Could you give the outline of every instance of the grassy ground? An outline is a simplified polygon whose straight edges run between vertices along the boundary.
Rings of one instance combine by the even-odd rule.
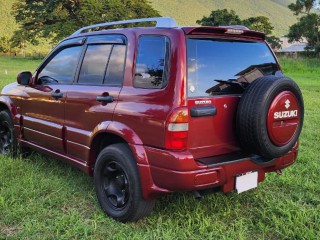
[[[240,194],[232,193],[227,194],[217,193],[206,195],[199,201],[194,198],[191,193],[177,193],[158,200],[154,211],[151,216],[135,223],[123,224],[116,222],[105,216],[98,204],[94,192],[92,179],[81,172],[63,163],[36,153],[26,159],[15,159],[0,157],[0,239],[140,239],[319,239],[320,233],[320,160],[319,148],[320,136],[320,60],[296,60],[280,59],[285,74],[295,79],[302,89],[305,101],[305,122],[301,138],[299,158],[295,164],[284,171],[282,177],[270,172],[266,177],[266,181],[259,185],[257,189]],[[7,83],[15,81],[16,72],[23,70],[34,70],[40,61],[34,60],[0,58],[0,89]]]

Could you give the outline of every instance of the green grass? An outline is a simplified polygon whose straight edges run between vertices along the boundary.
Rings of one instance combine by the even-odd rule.
[[[0,57],[0,89],[1,89],[6,85],[9,83],[15,82],[17,78],[17,75],[19,72],[26,71],[34,72],[39,64],[40,64],[41,60],[29,59],[22,58],[18,57]]]
[[[73,167],[56,160],[40,154],[34,154],[25,159],[13,159],[0,156],[0,239],[140,239],[319,239],[320,233],[320,157],[319,153],[320,131],[320,60],[302,60],[280,59],[285,74],[295,79],[299,84],[303,92],[305,103],[305,122],[300,143],[300,153],[296,163],[283,171],[283,175],[279,176],[274,173],[267,174],[265,182],[261,183],[258,188],[238,195],[234,193],[225,194],[221,193],[206,194],[200,201],[195,199],[191,193],[178,193],[167,196],[157,201],[156,207],[151,216],[135,223],[123,224],[114,221],[104,215],[96,199],[92,179]],[[8,58],[0,58],[0,89],[6,84],[15,81],[16,73],[22,70],[34,70],[39,62],[35,60]],[[4,69],[8,70],[8,75],[4,75]]]

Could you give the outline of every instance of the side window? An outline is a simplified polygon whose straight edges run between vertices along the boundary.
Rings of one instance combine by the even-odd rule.
[[[123,81],[123,77],[125,57],[126,46],[124,45],[101,44],[97,45],[88,45],[83,62],[81,68],[78,82],[82,84],[103,84],[115,86],[121,86]]]
[[[76,46],[72,47],[66,48],[62,50],[50,60],[47,64],[41,71],[38,75],[38,84],[61,83],[72,83],[74,78],[75,73],[79,58],[81,52],[82,46]]]
[[[123,80],[124,68],[125,61],[126,47],[125,45],[114,45],[110,59],[105,77],[104,84],[109,85],[122,85]]]
[[[82,64],[78,82],[80,83],[95,84],[101,84],[103,81],[106,68],[109,57],[112,49],[112,45],[89,45],[86,51],[86,53]]]
[[[157,89],[164,88],[167,84],[168,73],[169,51],[169,39],[164,36],[142,36],[139,40],[138,52],[136,61],[136,65],[134,82],[134,86],[140,88],[153,88]]]

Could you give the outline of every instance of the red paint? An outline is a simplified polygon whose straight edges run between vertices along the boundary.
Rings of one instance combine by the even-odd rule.
[[[298,127],[300,120],[300,110],[299,106],[298,101],[294,95],[288,91],[284,91],[277,95],[271,104],[269,109],[267,123],[267,128],[269,136],[271,140],[275,145],[279,146],[283,146],[291,140],[295,133]]]
[[[239,39],[263,42],[264,34],[246,30],[244,35],[226,34],[226,28],[208,27],[189,27],[187,28],[142,28],[113,30],[85,33],[80,36],[112,34],[123,34],[127,40],[127,47],[123,86],[115,87],[72,84],[58,84],[36,85],[37,71],[29,86],[13,84],[3,88],[0,99],[0,107],[12,111],[17,136],[22,146],[27,146],[75,165],[88,174],[92,175],[95,161],[100,149],[98,145],[105,141],[112,145],[112,137],[129,145],[138,167],[144,199],[154,199],[169,192],[183,190],[194,190],[221,186],[225,192],[234,190],[235,175],[258,170],[259,182],[263,181],[266,172],[275,171],[291,165],[297,157],[297,145],[286,155],[266,164],[258,164],[248,158],[241,161],[223,164],[211,168],[196,161],[197,158],[217,156],[240,150],[235,136],[234,119],[240,95],[224,95],[208,97],[211,102],[202,106],[213,106],[217,109],[216,115],[196,118],[189,116],[180,123],[188,123],[188,130],[179,132],[169,133],[168,126],[173,120],[169,117],[180,109],[190,110],[200,98],[187,98],[186,87],[187,60],[186,51],[186,35]],[[168,85],[163,89],[151,89],[133,88],[133,82],[139,37],[146,34],[167,36],[170,40],[171,53]],[[290,140],[298,123],[296,118],[283,118],[284,123],[273,118],[274,113],[282,110],[287,98],[291,103],[290,109],[294,109],[297,105],[296,99],[289,93],[283,92],[273,102],[268,113],[268,131],[274,143],[281,146]],[[96,101],[96,97],[107,94],[114,97],[114,102],[106,104]],[[63,92],[63,98],[56,100],[50,95],[55,91]],[[47,57],[42,64],[46,64],[51,57]]]
[[[211,104],[205,104],[200,106],[215,106],[217,110],[216,115],[204,117],[189,117],[189,149],[195,158],[199,158],[223,154],[238,150],[239,150],[239,146],[237,145],[234,132],[235,130],[234,118],[240,96],[215,96],[208,98],[189,98],[188,103],[189,112],[192,107],[196,106],[195,103],[196,100],[210,100]]]

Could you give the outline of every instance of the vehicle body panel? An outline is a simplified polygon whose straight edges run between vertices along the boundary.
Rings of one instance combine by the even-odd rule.
[[[66,144],[68,156],[87,162],[89,160],[90,140],[95,129],[103,122],[112,121],[114,109],[117,103],[120,90],[120,87],[100,86],[75,85],[67,92],[67,99],[65,105],[65,122],[64,124],[66,128]],[[98,102],[96,97],[104,94],[114,97],[114,102],[108,103]]]
[[[219,156],[240,150],[235,134],[234,123],[234,115],[241,95],[227,95],[204,98],[187,98],[187,59],[186,40],[187,36],[217,37],[227,39],[246,39],[252,41],[264,42],[264,34],[248,31],[243,35],[225,33],[226,28],[201,27],[189,27],[187,28],[141,28],[110,30],[84,33],[80,36],[79,44],[84,44],[86,37],[94,35],[121,34],[127,38],[127,47],[123,87],[116,87],[79,85],[75,83],[67,85],[45,85],[39,86],[35,84],[37,72],[28,86],[13,84],[3,88],[0,100],[12,113],[19,142],[23,146],[27,146],[49,155],[56,157],[72,164],[92,176],[96,158],[101,150],[95,145],[100,136],[115,136],[128,144],[137,163],[144,198],[148,200],[154,199],[173,191],[188,190],[197,190],[221,186],[224,192],[234,191],[234,180],[237,175],[252,171],[258,171],[258,178],[259,182],[263,181],[266,172],[281,170],[294,162],[297,156],[298,150],[298,144],[286,155],[264,164],[255,161],[253,156],[212,166],[201,163],[200,158]],[[133,87],[139,37],[144,35],[163,35],[168,37],[170,41],[170,61],[168,85],[162,89],[146,89]],[[165,139],[167,122],[170,115],[174,110],[181,107],[188,108],[189,116],[189,132],[188,149],[173,151],[165,149]],[[213,116],[192,117],[190,113],[193,107],[214,107],[217,111]],[[97,101],[96,97],[105,93],[114,97],[115,102],[104,104]],[[51,97],[51,93],[57,90],[63,92],[63,97],[57,100]],[[196,104],[196,101],[206,101],[210,99],[210,103]],[[48,56],[42,64],[50,60]],[[79,38],[73,36],[68,40]]]
[[[67,153],[64,144],[64,128],[65,106],[66,93],[69,87],[68,85],[53,85],[36,85],[28,86],[24,89],[25,95],[21,100],[21,114],[23,118],[23,140],[29,141],[38,145],[60,153]],[[64,96],[60,99],[56,99],[51,96],[51,94],[56,91],[62,92]]]

